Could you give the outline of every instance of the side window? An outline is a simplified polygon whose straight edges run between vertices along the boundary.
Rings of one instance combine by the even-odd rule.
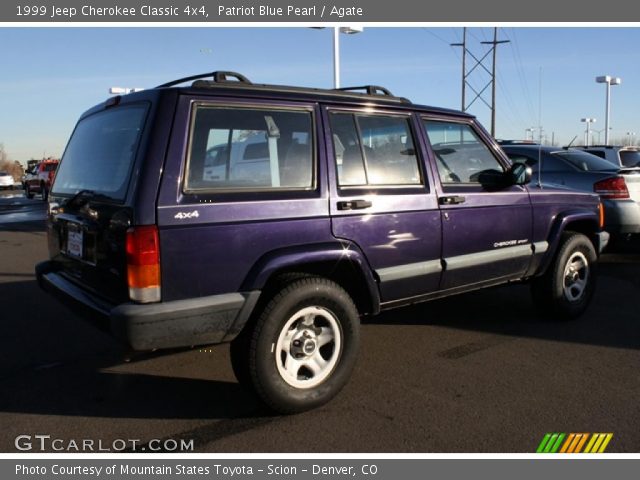
[[[339,186],[353,186],[422,185],[412,133],[407,118],[403,117],[376,115],[362,115],[332,112],[330,118]]]
[[[200,106],[195,109],[188,158],[185,191],[229,191],[288,189],[310,189],[314,187],[313,176],[314,163],[313,156],[312,113],[307,111]]]
[[[469,125],[450,122],[424,120],[423,124],[429,139],[431,146],[436,158],[436,162],[440,178],[442,184],[473,184],[480,183],[480,176],[483,172],[492,171],[504,172],[504,169],[489,149],[482,141]]]

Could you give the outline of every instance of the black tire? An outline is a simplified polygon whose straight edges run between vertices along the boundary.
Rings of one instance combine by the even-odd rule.
[[[25,190],[25,194],[26,198],[31,199],[35,198],[34,197],[34,194],[32,193],[29,185],[26,185]]]
[[[46,202],[48,199],[49,192],[45,184],[41,184],[41,192],[42,200]]]
[[[355,365],[360,340],[358,311],[348,293],[337,284],[325,278],[309,277],[294,280],[284,286],[271,297],[256,318],[232,344],[232,359],[234,371],[239,381],[247,382],[263,402],[275,412],[287,414],[302,412],[325,404],[335,396],[347,382]]]
[[[592,299],[595,289],[597,277],[597,254],[591,241],[584,235],[579,233],[567,232],[562,235],[556,255],[544,275],[533,280],[531,287],[533,300],[540,312],[548,315],[555,320],[568,320],[578,317],[585,311]]]

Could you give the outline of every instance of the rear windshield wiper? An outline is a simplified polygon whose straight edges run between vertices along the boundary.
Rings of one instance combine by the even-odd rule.
[[[81,199],[85,200],[83,204],[90,199],[114,200],[108,196],[103,194],[99,194],[92,190],[88,189],[82,189],[77,192],[65,202],[63,206],[71,206],[76,203],[79,203],[80,198]]]

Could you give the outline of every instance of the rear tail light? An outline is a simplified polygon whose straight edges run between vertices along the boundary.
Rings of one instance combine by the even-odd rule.
[[[630,198],[628,189],[624,178],[620,176],[616,176],[605,179],[595,183],[594,186],[594,191],[600,195],[604,199],[626,199]]]
[[[140,226],[128,228],[126,238],[127,272],[129,295],[131,300],[142,303],[159,302],[161,298],[160,275],[160,254],[158,228],[154,225],[150,226]]]

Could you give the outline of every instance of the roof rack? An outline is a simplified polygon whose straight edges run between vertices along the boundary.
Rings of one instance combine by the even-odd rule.
[[[165,88],[174,86],[191,81],[193,81],[191,86],[198,88],[218,86],[242,88],[246,88],[261,91],[267,91],[286,92],[319,95],[333,95],[348,98],[361,98],[364,96],[375,96],[377,100],[409,104],[411,101],[403,97],[396,97],[387,89],[380,86],[370,85],[332,89],[327,89],[260,84],[254,84],[246,77],[239,73],[231,71],[215,71],[215,72],[200,74],[186,77],[171,81],[158,86],[155,88]]]
[[[155,88],[164,88],[173,86],[193,80],[199,80],[211,77],[215,83],[240,83],[250,85],[253,83],[246,77],[239,73],[231,71],[215,71],[210,73],[199,74],[182,78],[159,85]],[[230,77],[235,77],[236,80],[230,80]]]
[[[348,92],[355,91],[365,91],[369,95],[378,95],[395,97],[389,90],[384,87],[373,85],[365,85],[363,86],[345,87],[341,88],[337,88],[334,90]]]

